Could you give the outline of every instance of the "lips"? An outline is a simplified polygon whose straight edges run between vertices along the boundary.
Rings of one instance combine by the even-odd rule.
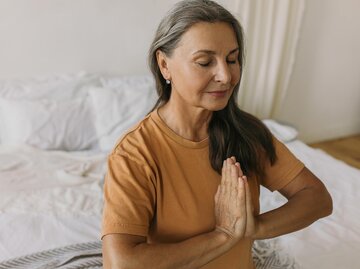
[[[211,95],[217,97],[221,97],[225,96],[228,91],[229,90],[224,90],[222,91],[215,91],[207,92]]]

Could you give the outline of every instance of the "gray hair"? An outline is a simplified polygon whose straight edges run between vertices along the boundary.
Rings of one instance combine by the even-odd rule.
[[[244,43],[242,27],[235,17],[227,10],[216,2],[209,0],[183,0],[174,5],[174,6],[165,16],[160,23],[157,30],[153,41],[149,50],[148,60],[150,69],[153,74],[155,79],[156,87],[159,98],[153,110],[161,104],[165,103],[169,100],[171,92],[171,85],[167,84],[160,71],[157,61],[156,52],[159,50],[169,57],[171,56],[173,51],[177,47],[182,36],[190,27],[199,22],[207,22],[211,23],[220,22],[224,22],[230,24],[234,30],[239,48],[239,57],[240,71],[242,74],[244,59]],[[236,100],[240,82],[236,86],[232,95],[231,99]]]

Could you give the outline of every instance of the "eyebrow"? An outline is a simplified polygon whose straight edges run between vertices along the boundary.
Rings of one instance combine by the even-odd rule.
[[[199,51],[195,51],[195,52],[191,54],[195,55],[193,54],[204,53],[213,55],[217,53],[216,52],[211,50],[197,50]],[[239,50],[239,48],[234,48],[236,49],[231,50],[228,55],[229,55]]]

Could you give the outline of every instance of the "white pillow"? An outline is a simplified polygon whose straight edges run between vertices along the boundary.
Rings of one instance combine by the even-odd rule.
[[[0,80],[0,98],[35,100],[43,99],[58,100],[70,100],[76,98],[85,98],[87,95],[87,88],[90,86],[101,86],[100,77],[94,74],[89,74],[85,72],[80,72],[76,74],[58,74],[41,77],[36,77],[24,79],[16,79]]]
[[[146,115],[154,105],[157,99],[157,95],[153,84],[146,83],[138,86],[128,87],[121,85],[124,87],[109,89],[111,88],[92,88],[89,93],[91,97],[95,115],[95,125],[99,142],[100,149],[108,152],[113,148],[119,138],[130,128],[146,116]]]
[[[93,113],[90,100],[85,98],[66,101],[34,100],[12,100],[0,98],[0,114],[1,140],[4,145],[16,145],[27,144],[41,149],[74,151],[87,149],[94,145],[97,141],[95,128],[93,124]]]
[[[75,74],[56,74],[39,77],[0,80],[0,98],[34,100],[46,99],[53,100],[71,100],[77,98],[85,98],[87,95],[87,89],[91,86],[99,86],[101,85],[99,76],[94,74],[89,74],[85,72],[79,72]],[[0,143],[2,143],[1,138],[2,127],[0,125]]]

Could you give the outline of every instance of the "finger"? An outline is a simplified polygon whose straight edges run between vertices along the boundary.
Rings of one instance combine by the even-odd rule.
[[[231,180],[229,185],[230,187],[230,197],[231,201],[233,201],[237,199],[238,185],[238,174],[236,166],[232,164],[231,167]]]
[[[229,159],[231,159],[233,164],[237,163],[236,162],[236,160],[235,156],[233,156]]]
[[[243,178],[239,177],[238,178],[238,187],[237,198],[236,200],[238,204],[239,211],[242,217],[246,216],[246,196],[244,184]]]
[[[230,160],[228,157],[225,161],[225,172],[223,180],[224,185],[227,186],[229,182],[230,172],[231,167],[230,166]]]
[[[225,191],[227,196],[227,200],[231,200],[232,198],[233,190],[232,173],[233,167],[231,158],[228,158],[227,160],[226,169],[227,169],[225,185]]]
[[[239,162],[235,162],[237,163],[234,165],[236,165],[238,169],[238,173],[240,177],[243,176],[243,172],[241,168],[241,166]]]
[[[231,189],[236,188],[237,184],[237,180],[238,176],[237,168],[233,162],[232,158],[230,158],[229,169],[229,186]]]
[[[240,163],[238,162],[236,162],[235,165],[237,169],[238,175],[239,176],[241,177],[243,175],[240,167]]]
[[[236,188],[237,184],[238,186],[238,182],[237,180],[239,176],[238,173],[238,169],[236,165],[232,164],[231,167],[231,186],[232,188]]]

